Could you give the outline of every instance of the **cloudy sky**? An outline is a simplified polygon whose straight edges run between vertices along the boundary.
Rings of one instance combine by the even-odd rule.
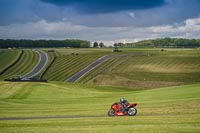
[[[131,42],[146,39],[150,39],[164,37],[200,38],[200,0],[0,0],[0,39],[78,39],[82,39],[92,41],[101,41],[108,45],[112,45],[115,42]]]

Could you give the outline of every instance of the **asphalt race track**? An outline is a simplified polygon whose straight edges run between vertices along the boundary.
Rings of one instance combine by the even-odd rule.
[[[41,117],[43,116],[37,117],[4,117],[0,118],[0,121],[11,120],[27,120],[42,119],[59,119],[74,118],[91,118],[104,117],[108,117],[105,115],[100,115],[102,116],[98,115],[96,116],[92,115],[94,116],[90,115],[92,116],[45,116]]]
[[[111,117],[109,116],[105,114],[105,115],[84,115],[80,116],[82,115],[77,116],[79,115],[69,116],[43,116],[27,117],[0,117],[0,121],[4,121],[15,120],[28,120],[43,119],[68,119],[75,118],[73,119],[84,118],[94,118],[107,117]],[[138,114],[135,116],[131,116],[125,115],[127,116],[112,116],[115,117],[138,117],[143,116],[141,117],[145,116],[148,117],[148,116],[152,117],[150,116],[162,116],[164,117],[173,116],[173,114],[160,114],[154,113],[156,114],[142,114],[138,115]],[[175,113],[174,116],[176,115]]]
[[[80,78],[91,70],[98,65],[104,62],[113,56],[111,55],[107,55],[105,56],[104,56],[98,59],[92,63],[82,70],[75,74],[71,77],[65,80],[65,82],[74,82]]]
[[[45,65],[46,65],[48,61],[48,57],[45,52],[44,52],[40,50],[36,50],[37,53],[39,54],[40,58],[38,63],[36,67],[30,72],[22,77],[22,81],[23,80],[29,79],[35,76],[39,71],[40,73],[40,69],[41,71]]]

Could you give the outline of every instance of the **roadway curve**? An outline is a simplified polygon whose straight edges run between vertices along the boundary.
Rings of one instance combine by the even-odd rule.
[[[65,80],[65,82],[74,82],[81,78],[83,76],[87,73],[93,69],[98,65],[106,61],[113,56],[111,55],[107,55],[105,56],[104,56],[98,59],[92,63],[82,70],[75,74],[71,77]]]
[[[33,70],[22,77],[22,80],[26,80],[32,78],[42,70],[47,63],[48,61],[48,57],[46,53],[44,51],[40,50],[36,50],[36,51],[39,55],[40,58],[38,63],[34,69]]]

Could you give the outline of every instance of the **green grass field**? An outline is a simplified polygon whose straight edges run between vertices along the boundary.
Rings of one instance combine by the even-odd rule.
[[[187,85],[174,87],[162,88],[147,90],[140,90],[140,91],[128,88],[102,87],[87,86],[79,84],[69,84],[61,82],[39,83],[20,83],[0,82],[0,117],[35,117],[42,116],[40,117],[51,116],[77,116],[74,118],[57,118],[25,120],[0,120],[0,133],[29,133],[33,132],[42,133],[50,132],[55,133],[66,132],[89,133],[93,133],[97,132],[101,133],[120,132],[137,132],[164,133],[175,132],[173,133],[199,132],[200,128],[200,84]],[[131,102],[137,102],[138,114],[134,117],[108,117],[107,112],[113,102],[117,102],[122,97],[124,97]]]
[[[56,60],[52,66],[47,72],[44,76],[44,80],[45,79],[53,81],[63,81],[83,69],[91,63],[97,59],[108,53],[106,49],[102,50],[92,49],[56,49],[55,52],[56,56],[57,54],[57,58]],[[71,54],[74,53],[73,55]],[[76,55],[77,54],[79,55]]]
[[[13,63],[19,56],[21,51],[19,50],[11,50],[3,49],[5,50],[1,50],[0,53],[0,63],[1,61],[0,66],[0,72]]]
[[[141,56],[133,56],[128,58],[122,62],[118,64],[111,67],[104,72],[99,75],[95,78],[89,81],[88,83],[94,85],[109,86],[137,88],[145,89],[146,88],[154,88],[158,87],[171,86],[183,84],[200,83],[200,53],[198,49],[168,49],[164,52],[161,52],[160,49],[122,49],[123,53],[143,53],[147,55]]]
[[[2,75],[0,76],[0,80],[2,80],[8,78],[12,78],[18,76],[22,76],[26,74],[32,70],[37,64],[39,59],[39,55],[35,52],[31,50],[25,49],[24,52],[23,56],[20,59],[17,63]]]
[[[145,89],[163,87],[180,85],[198,83],[200,82],[200,54],[199,49],[167,49],[162,53],[160,49],[154,48],[121,48],[122,52],[117,53],[113,53],[111,48],[96,49],[92,48],[83,49],[59,48],[53,53],[47,51],[49,58],[49,64],[55,55],[57,57],[55,61],[44,75],[42,78],[51,81],[63,81],[73,75],[87,66],[95,60],[102,56],[110,54],[114,54],[115,56],[102,64],[98,66],[90,72],[81,78],[78,82],[81,83],[86,83],[91,85],[104,86],[124,87],[128,88]],[[26,73],[32,69],[36,64],[38,60],[37,55],[30,50],[25,50],[24,56],[22,58],[15,66],[6,73],[0,76],[0,80],[13,77],[18,75],[22,75]],[[126,58],[121,59],[121,57],[117,55],[123,55],[124,54],[136,54],[135,56],[129,56]],[[37,75],[38,79],[45,69]],[[2,60],[4,66],[10,63],[4,63],[5,61]],[[12,50],[6,50],[9,54]],[[79,55],[72,55],[72,53],[77,54]],[[48,49],[44,49],[42,50],[48,51]],[[143,54],[139,56],[137,54]]]
[[[53,60],[54,56],[58,56],[43,78],[49,80],[49,83],[28,83],[6,82],[0,81],[0,133],[54,133],[68,132],[79,133],[110,133],[114,132],[167,133],[198,133],[200,130],[200,53],[199,49],[167,49],[162,53],[160,49],[126,48],[120,49],[124,52],[112,53],[112,49],[95,49],[91,48],[85,49],[79,49],[64,48],[60,49],[55,49],[55,53],[48,53],[49,63]],[[11,69],[0,76],[0,80],[13,77],[18,75],[22,75],[32,70],[38,61],[38,55],[31,50],[26,49],[21,59]],[[134,117],[108,117],[107,113],[112,103],[118,102],[121,97],[125,97],[130,102],[134,102],[138,103],[138,114]],[[98,66],[79,80],[77,83],[64,83],[63,81],[95,60],[102,56],[108,54],[116,54],[112,58]],[[0,53],[1,68],[5,67],[15,59],[14,55],[21,53],[11,50],[2,50]],[[2,118],[28,118],[19,120],[2,120]],[[122,54],[144,54],[141,55],[121,57]],[[37,75],[38,78],[43,71]],[[46,51],[49,49],[43,49]]]

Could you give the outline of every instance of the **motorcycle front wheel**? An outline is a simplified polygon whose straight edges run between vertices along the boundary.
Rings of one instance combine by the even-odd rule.
[[[135,116],[137,113],[137,109],[135,108],[129,108],[127,113],[128,113],[129,116]]]
[[[115,111],[112,109],[111,108],[108,112],[108,116],[115,116]]]

